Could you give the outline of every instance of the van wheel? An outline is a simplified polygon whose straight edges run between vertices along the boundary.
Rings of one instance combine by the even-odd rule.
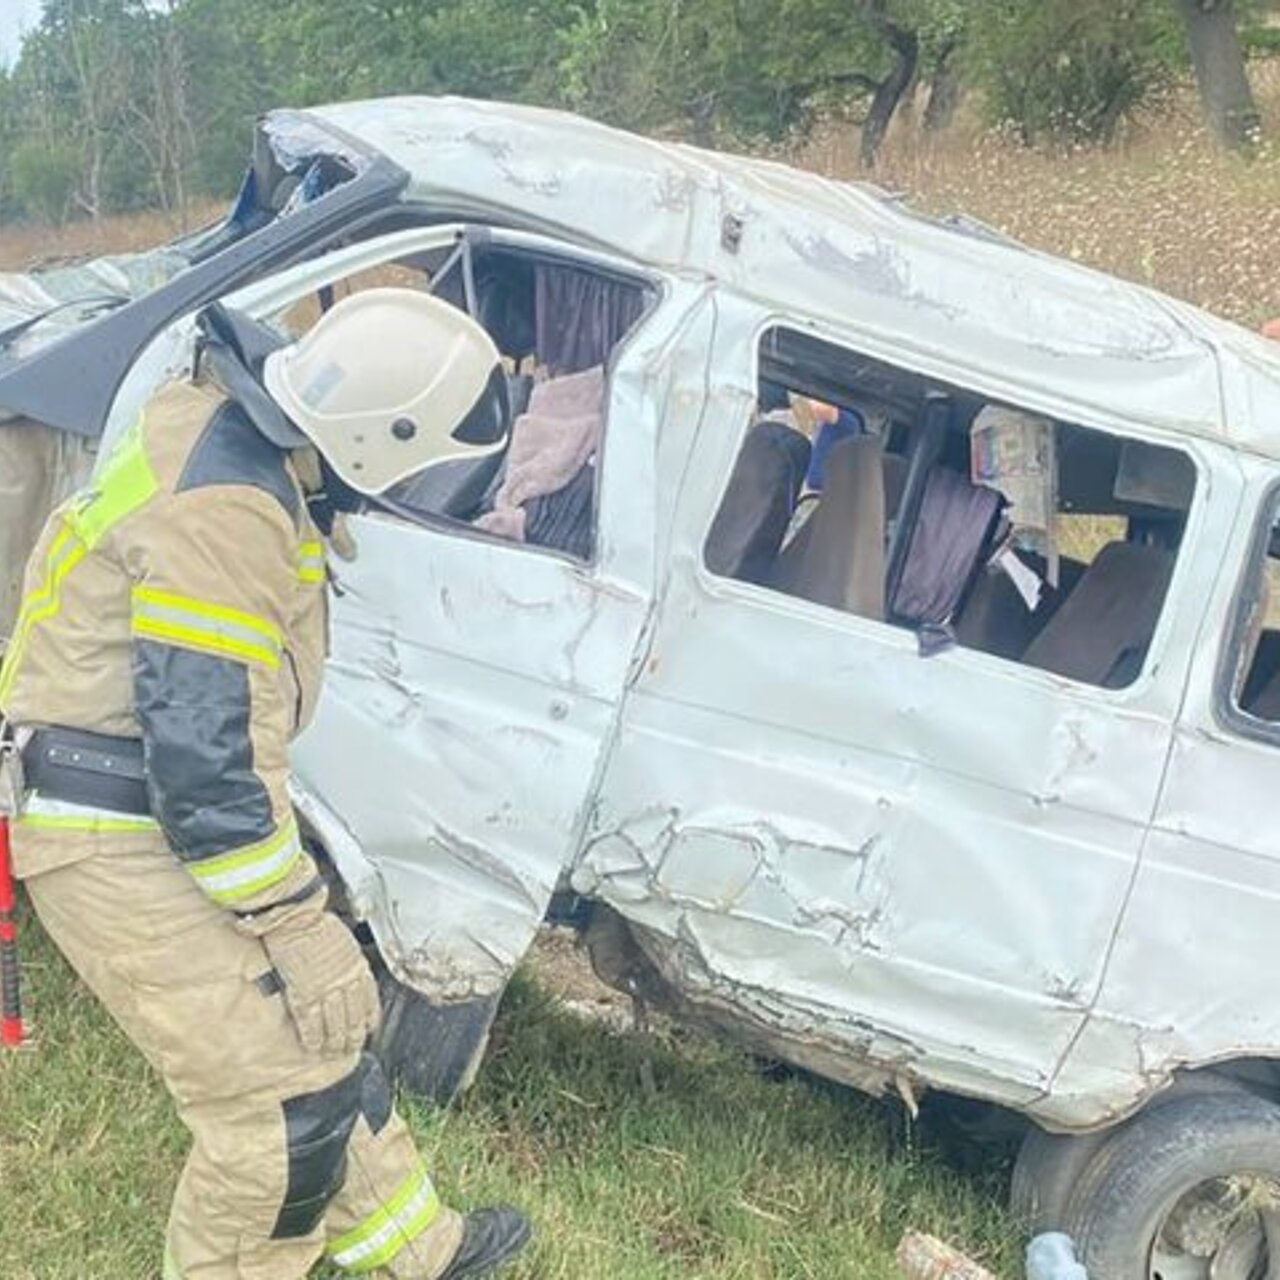
[[[1180,1098],[1141,1115],[1110,1137],[1080,1174],[1061,1225],[1076,1240],[1091,1280],[1266,1280],[1272,1256],[1280,1263],[1280,1107],[1255,1096],[1229,1094]]]
[[[1061,1229],[1072,1192],[1080,1176],[1114,1131],[1104,1131],[1079,1135],[1053,1135],[1033,1126],[1022,1142],[1013,1170],[1010,1194],[1010,1208],[1016,1219],[1034,1234]]]
[[[1105,1144],[1118,1131],[1117,1127],[1084,1134],[1057,1135],[1046,1132],[1033,1125],[1024,1138],[1014,1165],[1010,1194],[1010,1207],[1014,1217],[1034,1233],[1061,1230],[1071,1195],[1077,1181]],[[1168,1090],[1158,1095],[1147,1104],[1147,1113],[1185,1097],[1228,1093],[1247,1094],[1245,1086],[1230,1077],[1209,1071],[1184,1074],[1176,1079]]]

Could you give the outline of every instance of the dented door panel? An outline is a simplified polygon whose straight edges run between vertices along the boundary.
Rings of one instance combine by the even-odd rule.
[[[1254,1055],[1275,1057],[1278,1047],[1274,980],[1265,957],[1273,946],[1280,889],[1280,847],[1266,815],[1266,798],[1273,793],[1280,748],[1243,737],[1223,725],[1215,711],[1221,652],[1264,495],[1278,478],[1274,466],[1236,455],[1221,458],[1218,487],[1222,518],[1203,540],[1205,590],[1198,601],[1201,625],[1184,710],[1172,743],[1169,770],[1096,1011],[1095,1024],[1064,1064],[1061,1086],[1065,1099],[1133,1086],[1124,1076],[1135,1072],[1145,1091],[1162,1086],[1176,1067]]]
[[[779,1030],[798,1015],[831,1048],[876,1060],[878,1042],[898,1046],[881,1061],[885,1076],[914,1079],[1027,1106],[1046,1094],[1096,995],[1161,781],[1184,676],[1183,625],[1170,607],[1154,640],[1150,672],[1124,692],[1089,688],[977,653],[955,650],[923,659],[911,634],[706,574],[700,552],[754,398],[754,343],[765,319],[744,304],[724,298],[711,401],[673,533],[672,568],[645,671],[628,693],[621,734],[575,883],[644,925],[668,972],[695,1001],[737,1008],[745,1021]],[[1190,571],[1181,563],[1168,599],[1177,600]],[[1194,511],[1187,542],[1194,546],[1200,514]]]
[[[599,500],[598,557],[592,566],[452,528],[423,529],[378,516],[352,522],[361,553],[353,565],[341,566],[333,616],[333,651],[317,721],[297,746],[298,778],[353,839],[344,864],[358,912],[367,917],[396,975],[437,1001],[461,1001],[499,992],[531,940],[581,838],[606,747],[614,736],[618,704],[652,605],[657,440],[660,430],[692,431],[670,414],[701,412],[710,312],[703,286],[669,282],[664,299],[621,348],[612,371]]]

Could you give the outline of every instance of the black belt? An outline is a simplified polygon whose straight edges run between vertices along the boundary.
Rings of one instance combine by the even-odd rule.
[[[145,773],[143,746],[141,740],[61,727],[37,728],[21,753],[26,788],[49,799],[131,815],[148,816],[151,812]]]

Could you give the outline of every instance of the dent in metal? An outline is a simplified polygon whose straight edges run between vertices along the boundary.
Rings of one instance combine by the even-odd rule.
[[[297,754],[303,816],[325,845],[398,976],[441,1001],[499,992],[564,878],[617,911],[688,1006],[772,1052],[863,1087],[948,1088],[1014,1105],[1063,1130],[1105,1125],[1134,1109],[1187,1065],[1280,1054],[1268,953],[1280,888],[1280,859],[1257,802],[1274,787],[1274,749],[1227,734],[1213,717],[1215,660],[1248,536],[1233,525],[1272,481],[1280,451],[1278,350],[1180,304],[1067,263],[923,222],[863,190],[767,164],[640,140],[553,113],[459,101],[403,100],[321,108],[312,118],[399,164],[428,213],[538,231],[661,279],[667,299],[621,354],[611,381],[596,565],[586,566],[460,534],[366,517],[335,613],[335,651],[321,712]],[[701,545],[754,400],[756,339],[781,317],[871,355],[1066,419],[1184,443],[1201,463],[1200,489],[1146,676],[1123,694],[1096,690],[958,649],[921,662],[911,635],[707,577]],[[427,241],[409,232],[336,253],[245,290],[265,308]],[[180,324],[132,372],[134,401],[187,349]],[[0,320],[44,304],[27,281],[0,287]]]

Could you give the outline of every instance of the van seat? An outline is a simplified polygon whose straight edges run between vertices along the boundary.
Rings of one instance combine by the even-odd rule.
[[[885,586],[886,473],[882,441],[872,436],[856,436],[837,442],[826,458],[822,495],[813,512],[778,557],[771,585],[791,595],[868,618],[883,619]]]
[[[761,585],[766,584],[792,516],[811,455],[811,444],[801,432],[783,423],[765,420],[749,429],[705,545],[705,562],[711,573]]]
[[[955,624],[957,643],[1007,660],[1020,661],[1031,643],[1047,625],[1084,574],[1086,566],[1078,561],[1062,558],[1059,565],[1059,586],[1055,589],[1044,583],[1039,606],[1033,611],[1029,609],[1016,587],[1004,572],[990,568],[979,574]],[[1021,553],[1043,580],[1046,570],[1045,560],[1037,555]]]
[[[1158,620],[1175,561],[1175,553],[1162,547],[1124,542],[1107,543],[1086,570],[1081,580],[1026,651],[1023,660],[1028,665],[1069,678],[1108,688],[1121,688],[1132,682],[1140,671]]]

